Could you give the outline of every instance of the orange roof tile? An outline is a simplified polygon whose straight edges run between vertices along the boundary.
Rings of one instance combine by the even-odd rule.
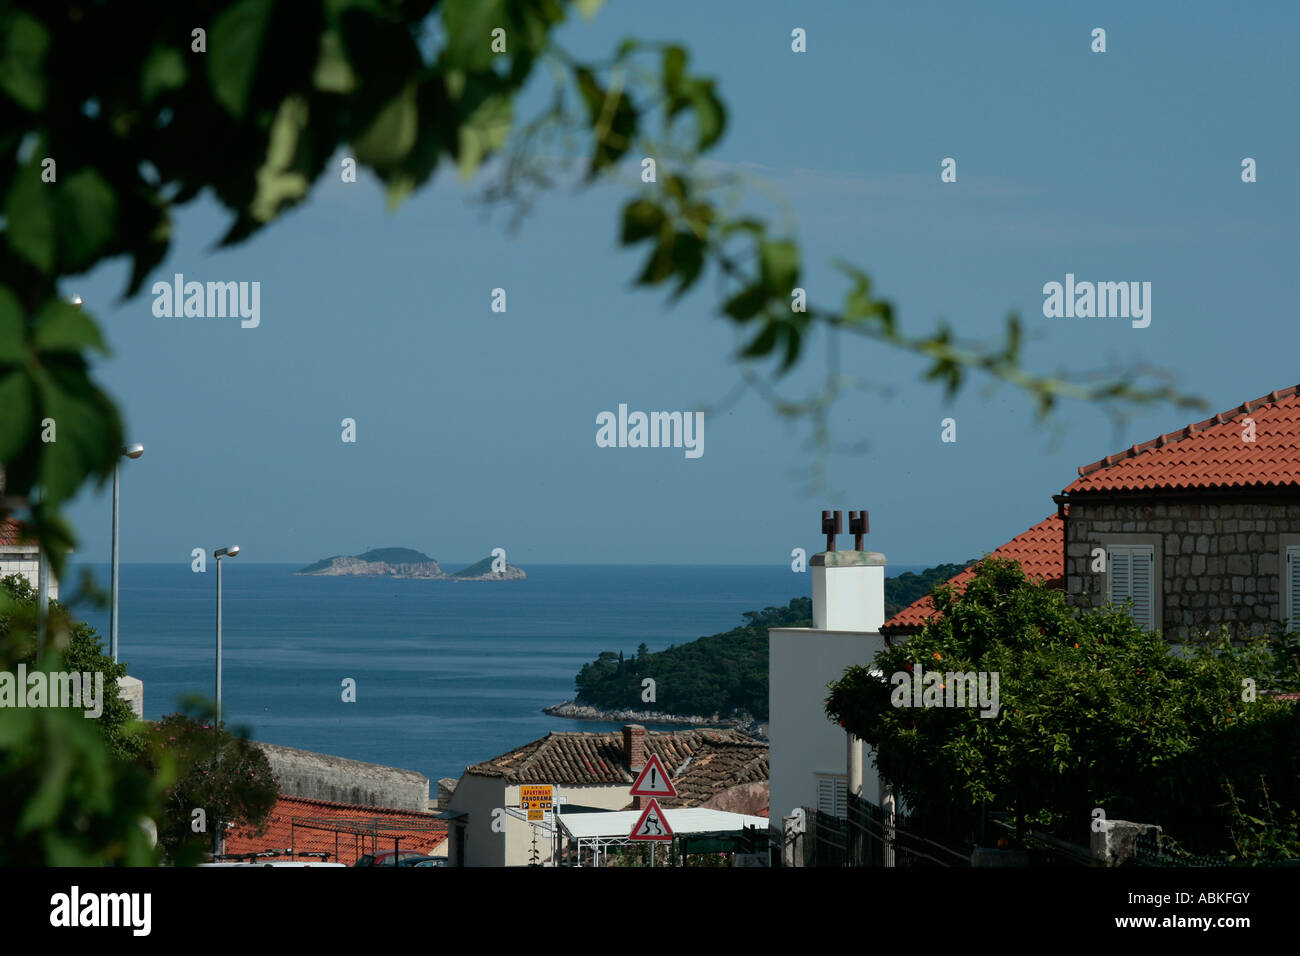
[[[376,840],[373,836],[294,826],[293,819],[311,818],[313,822],[330,821],[339,825],[360,824],[378,829],[377,848],[381,851],[394,849],[393,837],[398,837],[401,851],[412,850],[429,855],[447,839],[447,824],[432,814],[415,811],[344,804],[287,796],[282,794],[273,808],[265,835],[253,837],[247,827],[229,831],[226,841],[226,854],[242,854],[274,849],[294,848],[298,852],[329,852],[329,861],[352,865],[360,855],[376,850]]]
[[[1064,493],[1125,491],[1296,486],[1300,481],[1300,386],[1294,386],[1245,403],[1202,421],[1135,446],[1078,469],[1080,477],[1066,488]],[[1254,419],[1255,441],[1243,440],[1245,418]]]
[[[467,767],[466,772],[477,776],[504,777],[509,784],[544,783],[592,786],[606,784],[630,786],[636,778],[624,762],[622,731],[592,732],[556,731],[488,761]],[[734,743],[753,744],[753,740],[738,729],[696,729],[675,731],[648,731],[644,739],[645,754],[657,754],[673,774],[705,746]]]
[[[0,546],[11,546],[19,543],[19,535],[22,529],[21,523],[11,518],[4,518],[0,523]]]
[[[1063,569],[1064,523],[1058,515],[1053,514],[992,552],[989,557],[1014,559],[1019,562],[1026,576],[1044,579],[1050,587],[1063,587]],[[884,623],[881,629],[883,633],[919,630],[936,613],[930,596],[926,595],[900,611]],[[946,582],[957,587],[963,586],[974,577],[973,564]]]

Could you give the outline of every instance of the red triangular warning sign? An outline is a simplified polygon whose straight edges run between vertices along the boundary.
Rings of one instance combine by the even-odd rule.
[[[632,830],[628,839],[636,841],[651,841],[658,840],[667,841],[673,839],[673,832],[667,822],[665,813],[655,799],[651,798]]]
[[[677,793],[658,756],[652,754],[630,790],[630,795],[636,797],[675,797]]]

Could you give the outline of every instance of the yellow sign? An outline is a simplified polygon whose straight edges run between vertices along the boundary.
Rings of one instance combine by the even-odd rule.
[[[527,809],[527,820],[530,822],[545,820],[545,811],[538,809]]]
[[[529,812],[529,819],[541,819],[541,816],[535,818],[531,815],[533,811],[553,811],[554,786],[550,785],[521,785],[520,792],[520,808]]]

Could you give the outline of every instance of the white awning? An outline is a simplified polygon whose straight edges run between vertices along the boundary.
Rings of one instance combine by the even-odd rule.
[[[740,831],[747,827],[756,828],[765,833],[769,825],[768,818],[734,813],[705,808],[667,808],[662,811],[674,835]],[[563,832],[571,839],[578,841],[627,839],[643,810],[624,810],[591,813],[557,814],[557,819]]]

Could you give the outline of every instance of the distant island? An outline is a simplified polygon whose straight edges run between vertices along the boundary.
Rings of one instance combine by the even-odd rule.
[[[407,548],[381,548],[371,550],[359,555],[337,555],[325,558],[294,573],[300,575],[330,576],[383,577],[407,579],[462,581],[495,581],[522,580],[527,577],[523,570],[510,564],[502,557],[489,556],[461,570],[449,574],[443,571],[435,559],[416,550]]]

